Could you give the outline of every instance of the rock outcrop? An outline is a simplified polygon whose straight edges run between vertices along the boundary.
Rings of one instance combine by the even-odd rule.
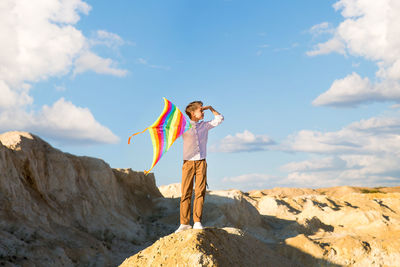
[[[379,187],[373,188],[361,187],[342,186],[338,187],[312,189],[306,188],[277,188],[265,190],[254,190],[247,193],[238,190],[208,191],[205,200],[203,225],[215,227],[231,227],[240,228],[246,233],[262,241],[271,249],[282,257],[307,266],[399,266],[400,258],[400,196],[400,187]],[[170,212],[176,219],[179,214],[179,198],[169,198]],[[169,187],[164,185],[162,192],[167,197],[175,194],[177,185]],[[171,188],[172,193],[168,192],[167,188]]]
[[[203,230],[197,230],[193,229],[169,235],[160,239],[151,246],[131,257],[123,262],[119,267],[140,267],[163,266],[202,266],[206,267],[217,266],[258,266],[273,267],[277,266],[284,267],[288,266],[293,267],[302,265],[297,264],[279,255],[269,248],[262,242],[238,229],[234,228],[206,228]]]
[[[174,184],[157,188],[153,174],[146,175],[127,169],[113,169],[101,159],[74,156],[54,148],[35,135],[22,132],[9,132],[0,135],[0,266],[117,266],[123,262],[123,266],[240,266],[399,266],[400,256],[400,187],[379,187],[373,188],[345,186],[313,189],[309,188],[278,188],[245,192],[234,190],[206,191],[203,218],[204,230],[190,230],[177,234],[173,233],[179,223],[180,184]]]
[[[9,264],[35,266],[115,266],[128,255],[143,248],[145,243],[158,237],[149,232],[149,223],[146,217],[153,214],[153,199],[161,197],[152,173],[145,177],[143,173],[135,172],[129,169],[111,169],[109,165],[102,160],[88,157],[79,157],[57,150],[35,135],[22,132],[9,132],[0,135],[0,265]]]

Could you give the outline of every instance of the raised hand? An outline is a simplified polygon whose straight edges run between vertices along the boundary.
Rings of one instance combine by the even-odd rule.
[[[206,110],[210,110],[214,115],[220,115],[220,113],[215,110],[212,106],[203,106],[202,109],[202,111]]]

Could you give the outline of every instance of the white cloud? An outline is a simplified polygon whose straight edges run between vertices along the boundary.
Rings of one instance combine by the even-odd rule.
[[[58,100],[52,107],[44,106],[40,112],[32,110],[33,99],[30,93],[31,84],[36,82],[45,80],[53,76],[60,76],[68,74],[76,67],[74,74],[91,70],[104,74],[109,74],[119,76],[125,75],[126,71],[115,67],[116,63],[110,59],[100,57],[92,52],[90,42],[75,25],[80,20],[80,14],[88,14],[91,8],[88,4],[80,0],[41,0],[35,1],[13,0],[1,0],[0,5],[0,33],[3,37],[0,43],[0,129],[4,131],[9,130],[20,130],[35,131],[48,134],[55,138],[77,139],[87,140],[91,135],[93,142],[103,142],[108,143],[116,141],[116,136],[112,134],[110,130],[99,124],[93,117],[89,110],[77,107],[63,99]],[[101,30],[98,34],[99,39],[114,43],[123,42],[118,36]],[[67,124],[59,123],[70,111],[79,122]],[[105,136],[98,139],[98,134],[92,136],[93,130],[88,127],[83,127],[85,123],[100,131]],[[75,131],[74,137],[63,136],[62,132],[68,132]],[[58,121],[54,119],[61,115]]]
[[[146,66],[151,68],[158,69],[169,70],[172,69],[168,66],[157,65],[151,64],[145,59],[141,58],[138,58],[137,61],[138,63]]]
[[[96,42],[103,44],[109,47],[118,47],[124,44],[124,40],[118,35],[114,33],[108,32],[104,30],[99,30],[95,33],[97,33],[97,37],[95,41]]]
[[[8,38],[2,38],[0,45],[0,78],[11,87],[19,87],[22,81],[28,81],[32,82],[44,79],[50,76],[58,74],[65,74],[72,63],[75,55],[81,51],[85,45],[85,38],[80,31],[66,22],[71,21],[76,22],[77,18],[71,14],[72,11],[77,14],[81,9],[73,9],[81,6],[77,5],[67,4],[69,1],[10,1],[4,0],[2,3],[3,8],[0,9],[0,33]],[[67,6],[72,6],[70,11]],[[65,12],[60,12],[61,8]],[[60,13],[60,17],[55,16]]]
[[[312,159],[299,162],[290,162],[281,167],[281,170],[289,172],[288,177],[281,182],[301,184],[310,186],[355,185],[375,186],[380,185],[394,185],[400,181],[400,113],[395,111],[392,115],[380,116],[354,122],[339,130],[334,132],[323,132],[303,130],[291,136],[281,146],[281,150],[303,152],[314,154]]]
[[[365,132],[368,134],[377,134],[384,133],[396,135],[400,133],[400,118],[398,117],[372,117],[372,118],[353,123],[348,126],[348,128],[352,130],[361,132]]]
[[[309,56],[313,56],[327,54],[334,52],[336,52],[340,54],[346,55],[345,51],[345,47],[343,43],[343,42],[338,39],[334,38],[336,39],[332,39],[324,43],[317,44],[314,50],[306,52],[307,55]]]
[[[372,85],[368,78],[361,78],[357,73],[353,73],[343,79],[335,80],[328,91],[325,92],[319,96],[313,101],[313,105],[319,106],[323,105],[342,106],[350,106],[361,103],[367,101],[372,101],[378,97],[379,93]]]
[[[390,108],[395,109],[399,109],[400,108],[400,104],[395,104],[391,106],[390,107]]]
[[[231,177],[225,177],[221,180],[224,188],[239,188],[244,191],[249,190],[273,188],[274,187],[284,187],[313,188],[339,186],[367,186],[371,187],[382,186],[396,186],[400,181],[400,157],[395,158],[389,155],[385,156],[367,155],[342,155],[338,156],[314,159],[298,162],[291,162],[281,167],[282,170],[289,173],[280,177],[261,173],[252,173]]]
[[[370,82],[368,78],[361,78],[359,74],[354,73],[344,77],[346,78],[335,80],[329,90],[318,97],[314,102],[315,105],[348,106],[355,106],[361,103],[376,101],[400,101],[400,27],[400,3],[397,1],[387,0],[377,1],[355,0],[341,0],[334,4],[335,10],[340,10],[344,19],[334,30],[332,34],[332,38],[322,43],[318,43],[313,50],[307,52],[307,55],[312,56],[336,52],[345,55],[360,57],[370,60],[376,63],[378,70],[375,74],[377,78],[375,83]],[[310,31],[319,32],[330,28],[324,23],[313,26]]]
[[[215,145],[210,148],[210,151],[215,152],[223,152],[227,153],[242,152],[250,152],[257,151],[268,150],[268,147],[276,143],[270,138],[266,135],[255,135],[246,129],[243,133],[237,133],[235,136],[229,135],[220,140],[219,144]]]
[[[336,170],[340,168],[341,169],[346,166],[346,162],[340,158],[338,157],[327,157],[325,158],[320,158],[298,162],[291,162],[281,167],[281,169],[287,171],[291,172],[308,171],[312,172],[313,171],[319,171]]]
[[[94,34],[94,36],[88,40],[90,46],[94,46],[101,45],[117,50],[120,46],[128,44],[133,46],[137,44],[133,42],[123,40],[120,36],[114,33],[106,31],[107,30],[97,30]]]
[[[383,115],[357,121],[349,124],[338,131],[324,132],[320,131],[302,130],[290,136],[278,145],[274,146],[274,150],[290,152],[297,152],[306,153],[310,158],[306,160],[289,162],[280,167],[281,174],[279,176],[260,173],[252,173],[231,177],[224,177],[221,181],[225,188],[227,184],[233,188],[241,188],[242,190],[261,189],[276,187],[306,187],[313,188],[345,185],[360,186],[394,186],[399,184],[400,180],[400,111],[392,110]]]
[[[63,85],[55,85],[54,87],[56,91],[63,92],[61,91],[66,91],[66,87]]]
[[[103,58],[89,51],[83,53],[76,59],[75,64],[74,75],[85,72],[91,70],[97,73],[102,74],[109,74],[121,77],[127,74],[126,70],[119,69],[115,67],[116,63],[112,60],[108,58]]]
[[[335,10],[340,10],[344,20],[335,30],[333,37],[328,42],[332,40],[344,43],[347,51],[351,54],[365,57],[372,60],[380,60],[389,61],[398,58],[400,50],[396,46],[399,42],[399,37],[392,34],[400,33],[398,29],[400,7],[397,1],[386,0],[378,1],[352,0],[342,0],[337,2],[334,6]]]
[[[323,161],[329,162],[330,158],[324,158],[310,161],[289,163],[285,167],[298,165],[298,170],[294,169],[289,172],[286,178],[280,182],[297,186],[318,187],[327,187],[343,185],[366,186],[393,186],[398,184],[400,180],[400,159],[391,156],[359,155],[346,155],[340,157],[339,161],[341,164],[336,166],[332,165],[331,168],[320,168],[320,162]],[[306,168],[301,168],[306,166]]]
[[[293,172],[288,174],[288,175],[283,181],[290,184],[294,187],[307,187],[314,188],[323,187],[328,186],[326,187],[345,185],[349,185],[350,181],[346,181],[344,185],[341,180],[334,177],[334,172]]]
[[[224,177],[222,180],[223,185],[224,183],[224,188],[240,188],[245,191],[248,190],[260,189],[264,189],[270,187],[272,183],[273,184],[279,184],[279,179],[278,177],[266,174],[255,173],[251,173],[249,174],[245,174],[237,176],[228,177]]]
[[[292,43],[290,47],[277,48],[276,47],[273,51],[277,52],[290,50],[295,48],[299,46],[299,44],[297,43]]]
[[[272,179],[273,177],[269,175],[263,174],[254,173],[252,174],[248,174],[232,177],[224,177],[222,181],[225,182],[226,182],[245,183],[263,181],[268,181]]]
[[[69,23],[74,24],[78,22],[80,18],[77,11],[81,12],[87,15],[91,9],[89,5],[84,2],[80,0],[70,0],[68,1],[41,1],[42,4],[45,3],[48,9],[47,10],[51,12],[49,16],[50,21],[62,23]],[[30,3],[31,7],[27,8],[30,10],[34,10],[37,3]],[[26,5],[26,0],[23,5]]]
[[[392,117],[373,117],[369,119],[353,123],[335,132],[323,132],[306,130],[302,130],[295,134],[288,137],[288,139],[282,143],[281,150],[323,154],[376,154],[389,153],[397,155],[400,150],[400,122],[399,113]]]
[[[341,129],[343,130],[336,132],[324,133],[316,131],[304,130],[299,131],[297,134],[289,136],[287,141],[282,144],[282,149],[288,151],[292,151],[314,153],[340,153],[351,152],[359,148],[358,142],[362,141],[358,139],[357,140],[357,136],[351,136],[352,133],[345,129]],[[351,137],[351,139],[347,138]]]
[[[30,86],[26,84],[24,84],[17,90],[13,90],[2,80],[0,80],[0,112],[6,109],[16,108],[23,107],[23,106],[31,104],[33,101],[32,97],[28,95]]]
[[[89,143],[116,143],[120,139],[116,136],[107,128],[98,123],[88,108],[84,108],[78,107],[67,101],[62,98],[49,107],[45,105],[35,119],[31,128],[37,128],[37,132],[44,136],[47,136],[59,139],[67,140],[68,142]],[[44,132],[43,129],[47,129]]]
[[[319,35],[329,33],[331,34],[334,33],[334,29],[332,25],[328,22],[322,22],[322,23],[312,26],[309,32],[314,35]]]
[[[0,131],[4,131],[14,129],[25,131],[29,131],[44,137],[52,139],[58,142],[73,144],[117,143],[120,139],[113,134],[110,130],[96,121],[93,115],[88,108],[77,107],[72,103],[61,98],[51,106],[44,105],[39,112],[27,112],[23,110],[6,110],[0,113]]]
[[[335,80],[328,91],[325,92],[319,96],[313,101],[313,105],[320,106],[324,105],[328,106],[345,107],[354,107],[360,104],[378,101],[400,101],[400,83],[396,81],[387,79],[379,83],[372,83],[367,77],[363,78],[354,72],[342,79]]]

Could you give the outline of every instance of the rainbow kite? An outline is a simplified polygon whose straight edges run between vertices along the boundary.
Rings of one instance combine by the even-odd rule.
[[[186,131],[191,128],[191,124],[187,120],[179,109],[167,99],[163,97],[164,101],[164,108],[161,114],[157,120],[149,127],[145,129],[141,132],[136,133],[129,137],[128,144],[129,144],[132,137],[136,135],[144,132],[147,130],[149,130],[153,146],[153,162],[150,169],[143,172],[147,175],[157,163],[165,152],[167,152],[176,139],[182,135]]]

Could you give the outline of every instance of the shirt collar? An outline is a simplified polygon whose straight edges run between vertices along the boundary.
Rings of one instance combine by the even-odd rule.
[[[196,122],[192,120],[191,120],[188,122],[192,125],[196,125],[200,123],[201,121]]]

